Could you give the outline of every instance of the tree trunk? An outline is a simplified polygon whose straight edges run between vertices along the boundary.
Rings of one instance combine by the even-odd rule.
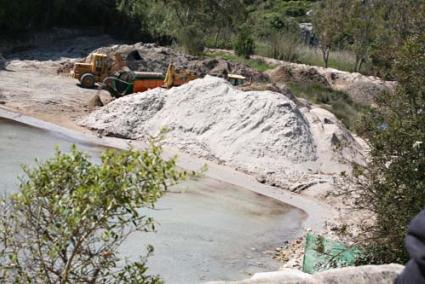
[[[326,47],[322,49],[323,58],[325,66],[325,68],[328,68],[328,64],[330,49],[329,47]]]
[[[357,72],[360,72],[361,70],[361,68],[363,64],[363,63],[366,61],[362,58],[359,63],[358,69]]]
[[[355,61],[354,72],[358,72],[360,63],[361,61],[360,57],[357,55],[355,57]]]
[[[215,45],[214,45],[217,49],[218,47],[218,40],[221,33],[221,27],[220,27],[215,36]]]

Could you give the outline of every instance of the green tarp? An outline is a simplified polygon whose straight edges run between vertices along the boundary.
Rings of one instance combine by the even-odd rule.
[[[348,247],[342,243],[327,239],[321,236],[308,233],[306,237],[306,241],[304,254],[303,267],[304,272],[312,274],[316,272],[322,271],[337,267],[354,266],[357,259],[361,255],[361,251],[355,247]]]

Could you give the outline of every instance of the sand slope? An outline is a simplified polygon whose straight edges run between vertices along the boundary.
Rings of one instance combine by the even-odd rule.
[[[349,161],[361,162],[363,158],[363,147],[338,121],[330,112],[319,108],[299,107],[284,94],[267,91],[256,91],[244,92],[233,87],[226,81],[216,77],[209,76],[169,90],[154,89],[144,93],[134,94],[117,100],[90,115],[80,123],[91,129],[99,130],[102,134],[135,139],[145,139],[149,136],[158,134],[162,128],[168,128],[165,143],[191,154],[231,166],[239,170],[256,175],[260,181],[299,191],[318,183],[332,182],[332,176],[347,169]]]

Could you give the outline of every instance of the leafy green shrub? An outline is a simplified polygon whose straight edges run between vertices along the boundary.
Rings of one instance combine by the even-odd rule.
[[[251,35],[248,30],[249,29],[243,28],[239,33],[236,40],[234,47],[234,52],[235,50],[236,55],[241,56],[247,59],[249,59],[252,54],[254,54],[255,48],[255,44],[253,39]]]
[[[300,17],[306,15],[306,11],[304,7],[295,7],[291,6],[286,9],[285,13],[287,16],[296,17]]]
[[[129,279],[126,283],[160,283],[159,277],[146,275],[145,257],[120,269],[117,267],[119,261],[118,248],[132,231],[154,231],[154,221],[142,214],[141,207],[153,207],[155,203],[166,191],[169,185],[175,183],[184,178],[185,174],[175,170],[175,160],[164,161],[161,157],[161,148],[152,143],[151,149],[145,152],[108,150],[102,155],[100,164],[93,164],[88,156],[77,150],[74,146],[68,155],[57,150],[55,157],[43,163],[39,162],[33,169],[25,168],[26,178],[22,180],[19,192],[0,201],[0,278],[2,283],[121,283]],[[152,249],[148,247],[148,256]]]
[[[191,25],[189,26],[180,28],[177,33],[177,41],[180,46],[183,47],[184,51],[192,55],[200,55],[204,51],[205,45],[204,36],[200,30],[196,25]]]

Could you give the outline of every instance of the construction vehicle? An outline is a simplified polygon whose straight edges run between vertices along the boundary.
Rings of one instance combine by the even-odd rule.
[[[246,77],[242,76],[243,75],[233,74],[228,74],[226,79],[234,86],[238,86],[243,85],[246,83]]]
[[[88,63],[76,63],[71,73],[72,77],[80,81],[80,85],[85,88],[93,88],[97,82],[98,83],[103,82],[105,78],[118,71],[125,67],[125,64],[120,54],[115,54],[113,59],[109,57],[105,54],[97,53],[93,53],[89,59],[91,61]]]
[[[179,86],[199,77],[195,74],[186,70],[177,70],[172,63],[168,67],[165,77],[162,73],[152,72],[143,72],[125,71],[119,72],[113,76],[110,76],[104,79],[102,87],[108,91],[114,97],[121,97],[133,93],[142,92],[159,87],[170,89],[168,88]]]
[[[179,86],[197,78],[197,75],[187,70],[177,70],[173,64],[169,64],[165,77],[162,73],[152,72],[140,72],[130,71],[119,53],[115,54],[113,59],[106,54],[98,53],[93,53],[89,59],[90,63],[76,63],[71,73],[72,77],[79,80],[82,87],[87,88],[93,88],[96,83],[101,83],[101,88],[106,89],[114,97],[120,97],[131,93],[142,92],[159,87],[168,88]],[[244,84],[246,78],[240,75],[234,74],[227,74],[226,71],[223,77],[236,86]]]

